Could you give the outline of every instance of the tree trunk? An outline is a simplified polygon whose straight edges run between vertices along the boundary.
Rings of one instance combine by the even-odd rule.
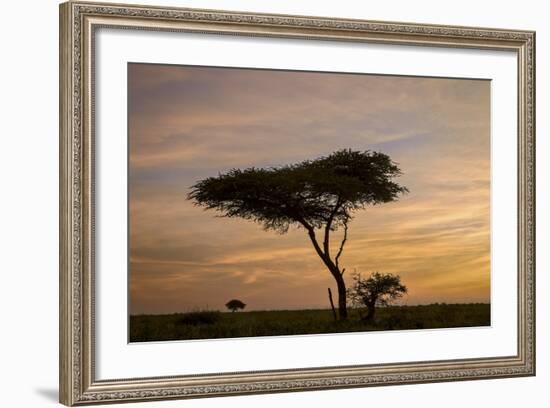
[[[374,319],[375,313],[375,304],[373,303],[367,305],[367,314],[364,319],[366,321],[371,321]]]
[[[346,320],[348,316],[347,309],[346,288],[344,280],[340,272],[338,270],[337,273],[333,275],[336,281],[338,290],[338,311],[340,320]]]
[[[314,228],[305,223],[303,225],[307,230],[311,241],[317,253],[331,273],[336,281],[338,290],[338,314],[340,320],[346,320],[348,316],[346,300],[346,289],[345,282],[342,276],[342,273],[332,260],[328,254],[328,240],[325,239],[326,244],[325,253],[316,240]]]
[[[332,292],[329,286],[328,290],[328,294],[331,307],[333,314],[334,320],[337,320],[337,314],[335,309],[332,294]]]

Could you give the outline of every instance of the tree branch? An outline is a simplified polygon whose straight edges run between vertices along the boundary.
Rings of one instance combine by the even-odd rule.
[[[329,259],[327,255],[325,254],[317,241],[315,231],[312,227],[308,230],[308,234],[313,245],[315,249],[318,254],[327,265],[329,264]]]
[[[345,244],[347,240],[348,226],[348,219],[347,217],[344,221],[344,236],[340,245],[339,251],[338,252],[335,258],[335,264],[338,269],[339,269],[339,259],[342,254],[344,247]],[[343,274],[345,269],[340,273]]]
[[[341,205],[341,201],[340,197],[338,197],[334,207],[330,214],[325,227],[323,246],[324,250],[326,256],[330,258],[330,233],[334,217],[339,209]]]
[[[331,272],[334,275],[336,272],[335,266],[331,259],[324,253],[316,238],[315,229],[304,220],[299,218],[298,222],[300,222],[308,232],[308,235],[316,251],[321,259]]]

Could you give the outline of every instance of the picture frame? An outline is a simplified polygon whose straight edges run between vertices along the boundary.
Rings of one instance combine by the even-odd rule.
[[[527,376],[535,374],[535,33],[530,31],[371,21],[145,6],[71,1],[60,5],[60,255],[60,402],[68,406],[97,403],[123,402],[312,390]],[[288,367],[266,370],[227,369],[222,372],[192,373],[177,375],[128,376],[111,378],[98,378],[98,354],[104,352],[98,347],[96,310],[99,297],[97,273],[100,253],[96,252],[96,198],[102,179],[97,177],[96,166],[99,159],[98,138],[96,72],[97,32],[102,29],[124,32],[218,35],[242,38],[298,40],[307,42],[324,41],[342,44],[372,44],[391,47],[430,47],[458,53],[464,50],[511,52],[516,60],[517,113],[516,146],[517,165],[513,169],[518,178],[501,182],[517,185],[517,255],[517,266],[513,272],[517,285],[516,323],[513,339],[517,345],[515,353],[480,357],[333,365],[313,364],[305,368]],[[126,271],[113,270],[122,276]]]

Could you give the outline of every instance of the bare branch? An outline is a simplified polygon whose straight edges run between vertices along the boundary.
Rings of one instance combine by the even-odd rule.
[[[319,244],[317,240],[314,227],[313,227],[303,220],[299,220],[299,221],[304,227],[308,232],[308,235],[315,249],[318,254],[326,264],[327,263],[327,259],[325,254]]]
[[[348,226],[348,219],[347,217],[344,221],[344,236],[340,245],[339,251],[338,252],[335,258],[335,264],[338,269],[339,267],[339,259],[342,254],[344,247],[345,244],[347,240]],[[340,273],[342,274],[344,273],[345,267],[344,270]]]
[[[342,203],[340,198],[339,196],[332,211],[331,212],[326,224],[325,228],[323,245],[325,254],[328,257],[330,257],[330,232],[332,227],[332,223],[336,214],[338,211]]]

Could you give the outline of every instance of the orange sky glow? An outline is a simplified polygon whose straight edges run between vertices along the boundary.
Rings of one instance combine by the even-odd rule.
[[[381,151],[397,162],[404,173],[397,181],[411,191],[397,201],[356,212],[350,224],[347,243],[340,262],[346,269],[345,280],[350,283],[353,270],[365,276],[375,271],[398,274],[410,290],[400,304],[490,302],[490,81],[431,78],[139,64],[128,64],[130,313],[169,313],[209,308],[223,310],[225,302],[236,297],[247,304],[247,310],[328,308],[327,287],[335,288],[334,280],[313,249],[304,230],[295,227],[282,236],[248,220],[221,218],[215,211],[205,211],[186,199],[190,187],[198,180],[236,168],[278,166],[316,158],[344,148]],[[338,246],[341,232],[336,233],[332,243]]]

